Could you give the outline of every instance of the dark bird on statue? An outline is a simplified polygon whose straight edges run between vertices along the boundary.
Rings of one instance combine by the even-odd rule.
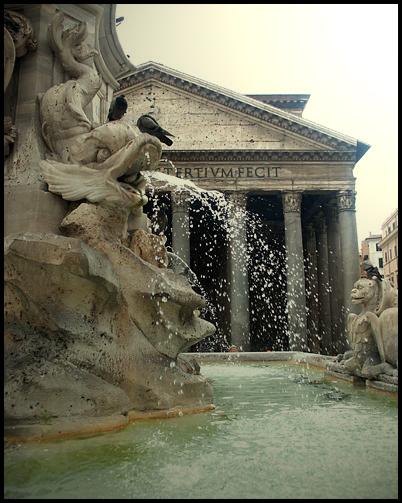
[[[173,141],[168,138],[168,136],[174,137],[174,135],[163,129],[158,123],[151,115],[145,114],[140,117],[137,122],[137,126],[141,132],[150,134],[158,138],[162,142],[169,146],[173,144]]]
[[[377,267],[373,266],[373,265],[369,260],[367,255],[366,254],[363,258],[363,268],[368,278],[371,279],[372,277],[376,277],[380,281],[382,281],[382,277]]]
[[[126,112],[128,107],[128,104],[124,96],[125,95],[121,95],[112,100],[108,115],[108,121],[118,120],[121,119]]]

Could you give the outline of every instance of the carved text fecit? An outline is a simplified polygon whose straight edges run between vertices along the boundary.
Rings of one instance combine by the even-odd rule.
[[[229,178],[275,178],[279,177],[279,172],[280,168],[269,166],[250,166],[242,167],[236,166],[228,167],[224,166],[220,167],[179,167],[165,166],[160,169],[161,172],[181,178],[189,179],[218,178],[226,179]]]

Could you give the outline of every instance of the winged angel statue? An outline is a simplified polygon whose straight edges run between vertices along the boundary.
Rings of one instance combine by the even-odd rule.
[[[135,210],[146,204],[145,181],[139,171],[156,169],[161,155],[161,144],[158,139],[121,120],[95,126],[87,116],[84,110],[92,101],[101,86],[102,81],[94,66],[94,56],[98,54],[97,50],[85,43],[88,34],[86,23],[82,22],[71,28],[63,29],[64,14],[60,12],[55,15],[49,27],[48,38],[50,46],[60,61],[64,70],[71,78],[66,82],[53,86],[40,99],[40,113],[43,138],[50,152],[46,159],[41,161],[42,174],[51,192],[61,195],[65,200],[74,201],[85,199],[91,202],[109,205],[118,205]]]

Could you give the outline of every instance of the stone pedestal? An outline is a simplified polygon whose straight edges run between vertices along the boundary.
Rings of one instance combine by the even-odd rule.
[[[47,185],[43,182],[39,162],[44,159],[49,152],[42,138],[39,109],[41,96],[54,85],[64,82],[69,78],[51,49],[48,40],[48,28],[56,12],[60,11],[64,13],[67,25],[76,26],[78,21],[88,22],[88,43],[98,49],[99,54],[95,59],[95,65],[102,79],[102,85],[94,100],[85,109],[88,118],[96,124],[103,123],[106,119],[107,113],[113,92],[120,86],[108,68],[117,64],[127,68],[128,61],[123,65],[125,57],[123,51],[110,32],[111,21],[115,19],[115,9],[106,4],[5,4],[6,9],[17,12],[26,18],[32,27],[36,48],[25,53],[13,67],[11,80],[5,95],[5,108],[16,129],[16,139],[12,145],[4,166],[5,204],[5,235],[23,231],[60,233],[58,227],[68,208],[68,204],[61,198],[47,192]],[[101,48],[99,45],[99,32],[103,33]]]
[[[228,199],[233,206],[230,211],[228,230],[229,245],[228,256],[229,285],[230,297],[230,313],[231,343],[243,351],[249,351],[250,347],[249,304],[249,289],[247,265],[246,209],[247,196],[243,193],[232,192],[228,194]]]
[[[297,192],[288,192],[283,194],[283,205],[285,229],[285,236],[287,260],[287,297],[288,319],[289,338],[290,350],[304,351],[308,350],[307,337],[306,306],[304,269],[303,258],[303,248],[300,213],[302,194]]]
[[[172,246],[175,253],[190,267],[190,239],[189,216],[189,205],[190,205],[188,192],[172,192],[171,196],[172,204]]]
[[[350,295],[354,284],[358,279],[360,275],[359,258],[359,254],[355,210],[355,192],[351,190],[338,192],[337,200],[339,215],[339,230],[342,260],[343,282],[343,293],[342,297],[343,303],[343,314],[344,320],[349,312],[353,312],[357,314],[358,310],[358,306],[352,304]]]
[[[133,232],[139,229],[149,232],[151,227],[151,223],[149,218],[147,216],[143,211],[142,206],[135,211],[136,212],[131,212],[128,217],[128,221],[127,228],[128,232]]]
[[[46,185],[42,183],[39,167],[39,161],[45,157],[46,150],[42,137],[39,116],[38,96],[48,90],[54,83],[54,59],[47,40],[47,28],[56,10],[56,4],[25,4],[23,10],[19,10],[31,23],[37,44],[36,50],[26,53],[14,70],[13,85],[16,89],[13,94],[15,100],[15,104],[9,104],[14,110],[13,120],[17,131],[17,135],[10,154],[5,163],[5,235],[22,231],[59,233],[58,225],[65,214],[68,206],[61,198],[46,192]]]

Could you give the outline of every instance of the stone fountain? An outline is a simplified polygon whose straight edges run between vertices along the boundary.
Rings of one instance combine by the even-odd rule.
[[[214,326],[198,316],[206,301],[193,290],[187,279],[167,267],[166,251],[162,237],[151,234],[148,218],[141,209],[147,201],[142,170],[157,170],[161,154],[161,145],[158,139],[121,120],[95,125],[85,111],[97,96],[102,80],[93,61],[98,51],[87,42],[88,32],[86,22],[74,23],[65,28],[65,14],[58,12],[52,17],[48,30],[48,43],[68,79],[51,87],[38,97],[40,129],[46,149],[40,164],[41,175],[50,192],[68,202],[68,210],[59,225],[61,233],[25,231],[9,234],[5,238],[5,409],[6,433],[9,438],[36,438],[105,430],[124,425],[132,418],[150,411],[203,411],[212,407],[211,385],[199,373],[198,364],[179,354],[214,332]]]

